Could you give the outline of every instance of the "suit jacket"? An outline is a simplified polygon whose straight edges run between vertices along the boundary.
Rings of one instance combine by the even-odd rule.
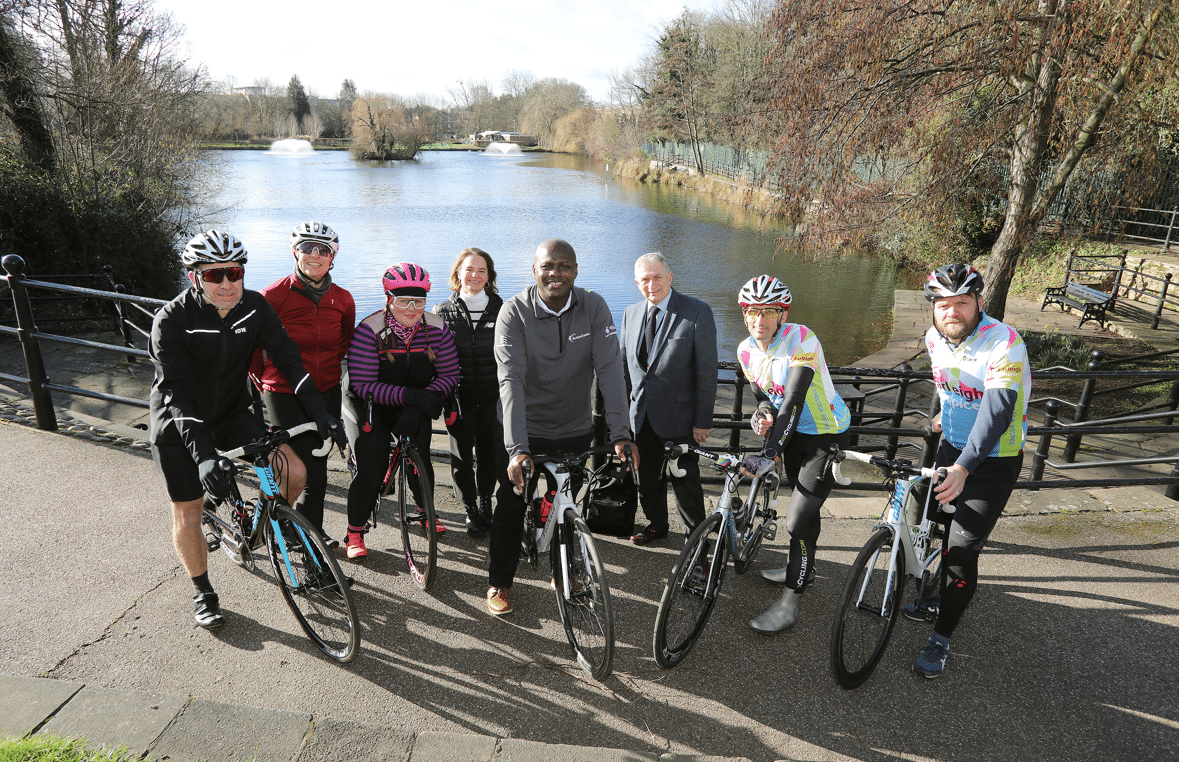
[[[667,438],[689,436],[693,428],[711,428],[717,386],[717,369],[718,361],[715,323],[711,309],[705,302],[685,295],[673,289],[651,350],[647,371],[643,370],[638,359],[648,302],[644,300],[626,307],[620,333],[624,359],[624,371],[629,397],[632,429],[637,432],[646,417],[658,436]]]

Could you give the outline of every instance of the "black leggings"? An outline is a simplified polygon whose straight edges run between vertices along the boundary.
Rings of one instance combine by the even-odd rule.
[[[352,527],[364,527],[370,517],[388,467],[393,439],[392,428],[405,408],[401,406],[384,406],[374,404],[370,431],[364,432],[363,426],[367,418],[367,406],[350,394],[345,400],[346,410],[343,418],[346,432],[355,461],[356,473],[349,486],[347,502],[348,524]],[[422,415],[415,431],[410,436],[424,463],[428,486],[433,490],[434,476],[430,454],[431,427],[432,421]],[[417,476],[410,474],[408,481],[414,500],[419,507],[422,503]]]
[[[850,436],[846,431],[836,434],[813,435],[794,433],[781,457],[782,472],[787,484],[794,490],[786,510],[786,528],[790,536],[790,548],[786,586],[791,589],[801,591],[814,562],[816,546],[821,528],[821,509],[833,486],[834,480],[826,465],[830,444],[837,443],[842,450],[849,445]]]
[[[961,494],[958,498],[943,550],[940,609],[934,631],[948,638],[958,625],[977,588],[979,558],[983,547],[1004,509],[1021,470],[1023,457],[1022,453],[1016,456],[987,458],[967,478]],[[955,463],[961,452],[944,441],[938,451],[936,467],[945,467]]]
[[[313,450],[321,447],[322,441],[315,432],[308,432],[289,440],[289,444],[306,467],[306,486],[294,507],[318,529],[323,532],[324,508],[327,484],[327,468],[328,456],[317,457],[312,454]],[[279,393],[266,391],[264,397],[268,417],[272,425],[287,429],[312,421],[295,395],[290,393]],[[340,414],[341,387],[337,387],[321,393],[329,413],[338,418]]]

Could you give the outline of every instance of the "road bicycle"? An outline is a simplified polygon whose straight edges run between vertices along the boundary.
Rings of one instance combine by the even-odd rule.
[[[741,470],[741,456],[737,453],[716,454],[686,444],[674,445],[668,443],[665,467],[678,477],[686,473],[678,467],[678,458],[690,452],[713,462],[725,475],[725,482],[714,511],[692,532],[672,569],[660,601],[655,622],[653,648],[656,661],[662,669],[674,667],[686,657],[702,633],[719,595],[730,558],[737,574],[744,574],[750,567],[764,540],[772,540],[776,537],[779,478],[775,470],[761,477],[746,476]],[[749,482],[745,499],[741,498],[740,489],[747,478]]]
[[[349,580],[344,575],[320,532],[305,518],[282,499],[271,461],[274,451],[293,436],[316,431],[316,423],[305,423],[287,430],[273,429],[252,443],[220,454],[227,458],[243,458],[251,462],[260,482],[259,500],[243,500],[237,482],[238,466],[231,464],[226,472],[230,477],[230,498],[217,500],[205,495],[202,517],[210,553],[220,547],[233,562],[251,571],[255,568],[254,551],[265,546],[275,578],[285,600],[302,628],[320,650],[337,662],[345,663],[354,659],[359,647],[359,622]],[[331,446],[329,442],[315,454],[326,455]]]
[[[844,688],[852,689],[861,685],[869,678],[883,656],[901,608],[904,589],[908,576],[917,580],[917,602],[921,601],[938,588],[944,532],[942,522],[953,508],[942,509],[933,497],[933,486],[946,475],[944,469],[921,468],[906,460],[891,460],[854,451],[840,451],[833,445],[831,461],[834,478],[839,484],[848,485],[852,481],[842,475],[840,465],[846,457],[879,467],[892,488],[882,518],[852,564],[835,613],[830,643],[831,663],[837,682]],[[910,515],[919,505],[920,516]]]
[[[581,669],[596,680],[604,680],[611,674],[614,645],[613,617],[609,587],[594,538],[585,521],[591,494],[606,480],[605,467],[595,470],[584,465],[591,456],[614,453],[613,447],[602,445],[578,455],[560,453],[550,456],[532,456],[532,469],[525,460],[526,504],[522,549],[524,556],[535,569],[541,554],[548,550],[552,572],[552,586],[556,594],[560,621]],[[581,492],[580,501],[574,494],[579,488]]]
[[[429,591],[436,580],[437,564],[437,521],[431,487],[426,478],[428,466],[409,436],[401,435],[392,443],[389,464],[367,526],[375,529],[382,498],[396,494],[397,516],[405,558],[414,584],[423,591]],[[409,484],[410,478],[416,478],[419,484],[420,505],[416,505]]]

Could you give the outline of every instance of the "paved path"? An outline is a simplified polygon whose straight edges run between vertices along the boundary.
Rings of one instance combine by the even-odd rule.
[[[36,729],[78,735],[175,760],[410,759],[416,760],[653,759],[660,754],[806,760],[1159,760],[1179,758],[1179,512],[1158,487],[1016,493],[984,556],[981,591],[957,635],[947,675],[936,681],[920,680],[910,669],[929,627],[902,621],[874,678],[854,693],[836,687],[826,663],[830,617],[848,565],[870,530],[880,497],[842,493],[828,502],[816,585],[808,592],[799,626],[781,637],[760,637],[744,625],[779,593],[753,573],[731,579],[699,648],[676,670],[660,671],[649,654],[656,599],[675,552],[672,541],[642,550],[622,541],[603,540],[603,553],[616,591],[618,648],[614,676],[598,685],[574,667],[555,616],[546,570],[521,570],[515,614],[496,620],[484,611],[486,543],[453,531],[444,537],[439,583],[429,595],[409,584],[393,529],[382,526],[369,535],[374,552],[365,564],[349,563],[362,616],[363,651],[350,666],[330,664],[310,647],[263,570],[250,575],[218,555],[210,563],[230,623],[213,635],[191,624],[189,584],[166,541],[169,523],[163,490],[150,459],[127,444],[137,432],[113,423],[85,439],[40,431],[18,422],[19,393],[0,409],[0,466],[5,490],[0,509],[5,585],[0,604],[0,732],[22,734]],[[327,526],[343,525],[344,474],[334,473]],[[765,547],[756,566],[767,569],[785,562],[782,540]],[[458,526],[459,507],[441,490],[443,519]],[[1136,447],[1175,453],[1172,439],[1149,438]]]

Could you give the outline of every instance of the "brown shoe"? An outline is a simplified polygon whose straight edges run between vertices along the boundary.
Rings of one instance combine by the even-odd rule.
[[[631,542],[640,546],[646,545],[656,540],[667,537],[668,529],[660,530],[656,530],[650,524],[648,526],[630,538]]]
[[[489,587],[486,598],[487,600],[487,608],[492,615],[499,616],[512,612],[513,608],[510,599],[510,588],[505,588]]]

